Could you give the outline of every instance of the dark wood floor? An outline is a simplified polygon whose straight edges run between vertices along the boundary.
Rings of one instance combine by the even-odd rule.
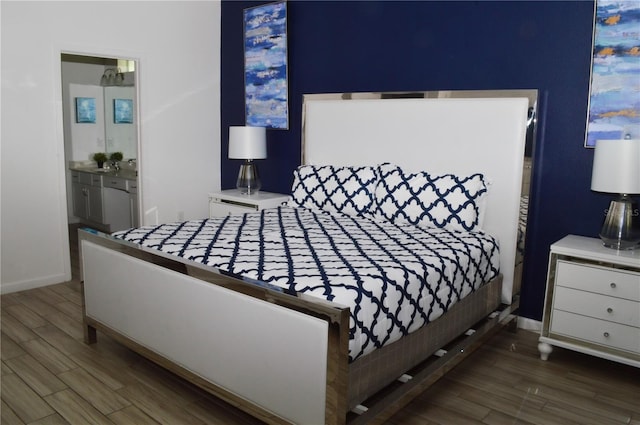
[[[8,424],[199,424],[259,424],[256,420],[186,382],[100,334],[96,345],[87,346],[82,341],[80,284],[77,277],[77,260],[73,259],[74,279],[66,283],[1,296],[1,424]],[[503,331],[387,422],[391,424],[595,424],[640,424],[640,370],[566,350],[556,349],[547,363],[538,359],[536,334],[522,330],[515,333]]]

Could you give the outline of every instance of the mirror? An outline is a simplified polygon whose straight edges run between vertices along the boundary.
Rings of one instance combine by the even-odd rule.
[[[104,118],[105,146],[104,151],[108,153],[115,152],[122,152],[125,159],[136,159],[137,155],[137,143],[135,123],[135,88],[132,86],[113,86],[103,88],[104,106]],[[116,110],[115,105],[123,109]],[[126,101],[131,99],[131,103]]]
[[[124,160],[137,159],[138,143],[137,138],[136,95],[134,74],[136,69],[133,61],[66,54],[62,54],[62,82],[65,150],[67,162],[90,162],[95,152],[104,152],[108,155],[113,152],[122,152]],[[89,99],[91,117],[81,123],[78,118],[77,103],[79,99]],[[114,74],[115,69],[119,78],[103,78]]]

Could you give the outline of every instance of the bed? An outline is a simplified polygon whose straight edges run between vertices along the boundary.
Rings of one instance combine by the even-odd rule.
[[[511,319],[517,306],[517,248],[520,223],[523,156],[530,100],[527,96],[408,98],[391,97],[308,95],[304,97],[302,165],[295,172],[290,205],[241,216],[157,225],[108,235],[84,229],[80,233],[86,343],[95,343],[99,330],[225,400],[270,423],[330,424],[369,423],[382,420],[460,361],[490,334]],[[465,220],[449,221],[455,227],[428,230],[399,219],[407,210],[398,203],[397,178],[405,183],[429,177],[462,179],[474,199],[469,230]],[[355,192],[372,195],[367,202],[331,202],[315,209],[300,183],[327,171],[334,176],[343,171],[358,177]],[[425,277],[439,274],[461,282],[460,288],[431,291]],[[458,244],[464,252],[479,247],[462,265],[449,266]],[[422,284],[417,292],[400,284],[410,274]],[[439,249],[424,241],[427,233],[445,247]],[[443,266],[440,270],[423,259],[432,256]],[[306,275],[309,262],[323,273]],[[293,254],[286,261],[274,261],[286,250]],[[470,278],[453,270],[464,269],[479,277]],[[313,253],[296,250],[309,242]],[[395,259],[394,271],[381,267]],[[423,314],[417,303],[432,308]],[[445,304],[442,316],[432,311]],[[373,302],[360,296],[371,291]],[[327,285],[338,279],[340,288]],[[393,308],[399,300],[406,304]]]

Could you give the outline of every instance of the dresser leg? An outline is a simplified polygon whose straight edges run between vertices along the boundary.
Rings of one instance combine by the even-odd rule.
[[[538,345],[538,349],[540,353],[540,356],[541,360],[546,361],[548,360],[549,354],[553,351],[553,347],[549,344],[544,342],[540,342]]]

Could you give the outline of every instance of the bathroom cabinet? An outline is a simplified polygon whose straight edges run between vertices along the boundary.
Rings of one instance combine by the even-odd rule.
[[[138,224],[137,189],[137,181],[129,178],[120,176],[113,172],[98,172],[71,170],[72,184],[73,212],[84,224],[96,227],[100,230],[110,232],[126,229]]]
[[[102,176],[84,172],[72,171],[72,185],[73,207],[74,215],[82,220],[87,220],[94,223],[100,224],[104,224],[104,212],[102,186]]]

